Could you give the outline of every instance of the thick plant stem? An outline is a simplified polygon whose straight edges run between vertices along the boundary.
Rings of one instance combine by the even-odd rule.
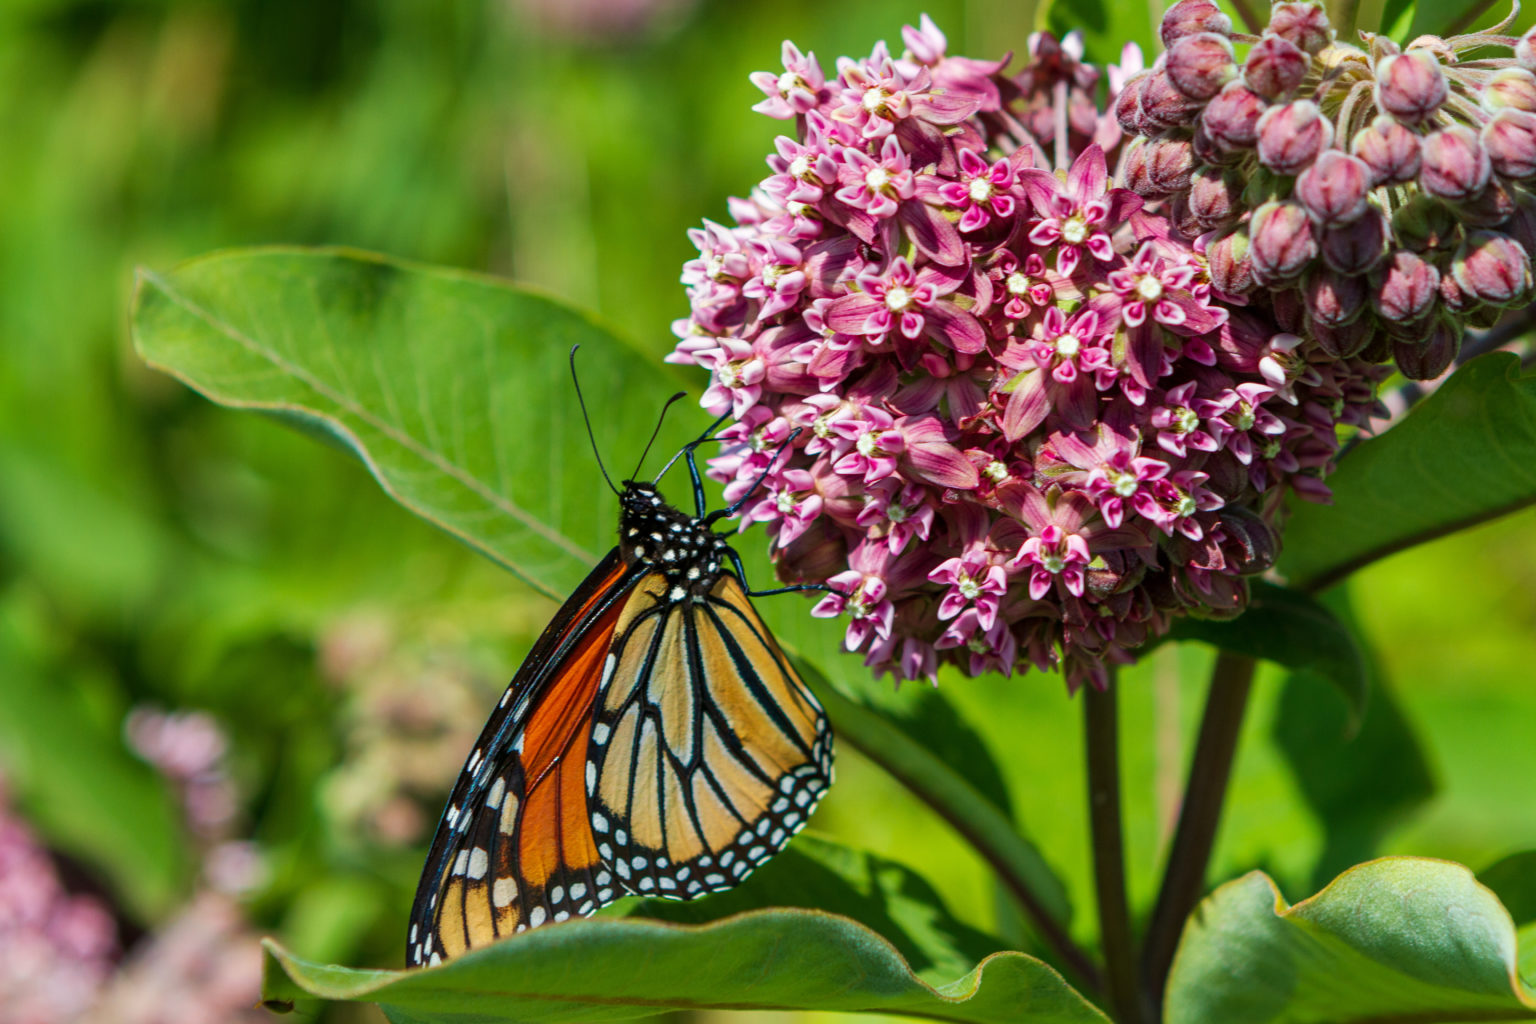
[[[1142,978],[1147,990],[1160,1006],[1167,976],[1184,923],[1204,893],[1207,866],[1214,844],[1232,764],[1256,666],[1254,659],[1221,651],[1216,662],[1176,830],[1143,953]]]
[[[1119,1024],[1144,1024],[1147,1018],[1138,982],[1135,948],[1127,901],[1119,783],[1117,693],[1114,680],[1104,692],[1088,686],[1084,694],[1088,794],[1096,896],[1101,940],[1106,962],[1107,995]]]

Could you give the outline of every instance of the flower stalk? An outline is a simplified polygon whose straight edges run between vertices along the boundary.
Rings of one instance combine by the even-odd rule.
[[[1083,695],[1089,812],[1092,840],[1095,886],[1101,942],[1106,963],[1107,995],[1116,1020],[1124,1024],[1141,1024],[1149,1018],[1138,980],[1135,945],[1127,900],[1119,777],[1117,689],[1112,686],[1102,691],[1091,688]]]
[[[1218,828],[1238,740],[1257,662],[1247,657],[1221,651],[1216,662],[1175,833],[1155,908],[1148,928],[1142,958],[1142,981],[1155,1004],[1160,1006],[1166,980],[1184,924],[1204,893],[1206,873]]]

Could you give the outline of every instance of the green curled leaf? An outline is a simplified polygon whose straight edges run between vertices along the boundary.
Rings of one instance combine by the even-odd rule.
[[[1312,898],[1288,906],[1269,877],[1256,870],[1215,890],[1190,917],[1175,959],[1166,998],[1166,1024],[1310,1024],[1369,1024],[1536,1019],[1536,993],[1518,977],[1516,927],[1501,902],[1462,865],[1423,858],[1393,857],[1372,861],[1349,869]]]

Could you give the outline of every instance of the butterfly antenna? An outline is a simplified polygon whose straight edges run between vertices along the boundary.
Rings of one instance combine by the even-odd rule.
[[[680,391],[669,397],[661,410],[652,433],[630,479],[638,479],[641,468],[660,432],[666,413],[675,402],[684,397],[686,393]]]
[[[621,493],[609,476],[603,463],[600,452],[596,443],[591,422],[581,389],[578,376],[576,372],[575,359],[579,344],[572,346],[569,355],[571,374],[591,446],[601,473],[610,490],[617,495]]]

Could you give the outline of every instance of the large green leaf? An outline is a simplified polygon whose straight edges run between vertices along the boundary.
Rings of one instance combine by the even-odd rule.
[[[1363,442],[1343,460],[1330,482],[1336,500],[1332,506],[1300,505],[1288,525],[1279,569],[1293,586],[1311,591],[1329,586],[1364,565],[1389,554],[1536,503],[1536,374],[1522,374],[1518,358],[1508,353],[1494,353],[1471,360],[1402,421],[1381,436]]]
[[[958,921],[947,910],[931,885],[910,869],[894,861],[812,835],[801,835],[786,849],[752,875],[750,881],[724,893],[696,901],[640,900],[628,908],[629,916],[698,925],[767,906],[830,911],[860,922],[891,943],[919,977],[933,984],[964,974],[972,965],[1003,947],[1002,941]]]
[[[1048,965],[1019,953],[994,953],[961,978],[933,987],[920,980],[891,945],[862,925],[831,913],[800,909],[756,911],[697,926],[630,919],[598,918],[542,927],[499,942],[432,969],[409,971],[360,971],[308,962],[269,942],[264,999],[279,1005],[307,995],[333,1000],[378,1003],[395,1024],[444,1021],[516,1022],[629,1019],[668,1009],[813,1009],[908,1014],[946,1021],[1107,1024],[1108,1019],[1073,990]]]
[[[238,250],[196,259],[166,274],[142,270],[133,316],[134,341],[144,359],[224,405],[268,411],[340,443],[358,456],[395,500],[497,560],[547,594],[567,594],[614,542],[615,502],[598,473],[570,380],[567,357],[572,344],[584,345],[578,361],[599,449],[616,475],[634,467],[664,400],[677,387],[669,375],[587,316],[541,295],[489,278],[344,250]],[[655,450],[669,455],[704,427],[701,415],[670,416]],[[686,488],[678,483],[674,497],[686,500]]]
[[[1366,666],[1354,631],[1319,601],[1301,592],[1260,581],[1252,586],[1252,601],[1242,615],[1228,620],[1185,618],[1177,622],[1168,637],[1174,640],[1199,640],[1230,652],[1273,662],[1298,671],[1309,672],[1333,684],[1346,700],[1352,723],[1358,721],[1369,693]]]
[[[1516,931],[1507,910],[1465,867],[1444,861],[1405,857],[1376,860],[1350,869],[1313,898],[1288,906],[1267,876],[1257,870],[1219,888],[1190,917],[1175,960],[1166,1001],[1167,1024],[1344,1024],[1397,1021],[1536,1020],[1536,995],[1517,975]]]

